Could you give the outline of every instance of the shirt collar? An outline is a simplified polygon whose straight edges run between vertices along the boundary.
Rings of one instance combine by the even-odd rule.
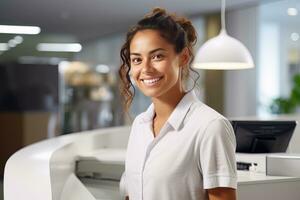
[[[144,123],[151,122],[152,118],[153,120],[154,114],[154,105],[152,102],[150,105],[144,113],[143,112],[142,118],[142,122]]]
[[[196,95],[194,90],[191,91],[185,94],[178,104],[177,104],[175,108],[169,117],[167,121],[175,130],[178,130],[189,109],[193,102],[198,101],[199,101]],[[152,102],[151,104],[148,108],[144,113],[142,120],[143,123],[152,122],[154,115],[154,105]]]

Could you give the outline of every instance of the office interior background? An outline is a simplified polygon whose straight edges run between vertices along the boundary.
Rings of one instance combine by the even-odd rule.
[[[159,6],[190,18],[197,29],[198,41],[195,47],[195,51],[208,39],[218,34],[220,29],[220,16],[221,0],[191,0],[183,1],[175,0],[153,1],[130,0],[124,1],[84,0],[69,0],[35,1],[5,0],[0,2],[0,25],[27,25],[40,27],[40,34],[24,34],[0,33],[0,177],[2,181],[5,163],[9,157],[20,148],[44,139],[87,130],[130,124],[132,120],[123,112],[119,86],[118,70],[120,63],[119,51],[125,39],[126,30],[154,7]],[[256,68],[236,71],[197,70],[201,76],[198,82],[198,95],[201,100],[229,118],[256,116],[266,117],[278,114],[298,114],[300,109],[292,102],[300,102],[300,0],[227,0],[226,22],[228,34],[236,38],[246,45],[254,59]],[[149,99],[137,91],[130,113],[132,118],[147,108],[150,103]],[[46,45],[50,43],[70,44],[69,48],[56,49]],[[3,187],[1,182],[0,188],[1,200]]]

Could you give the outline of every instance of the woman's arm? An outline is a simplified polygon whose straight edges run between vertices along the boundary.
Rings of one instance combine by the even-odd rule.
[[[236,189],[224,187],[217,187],[219,188],[208,189],[208,194],[209,200],[236,200]]]

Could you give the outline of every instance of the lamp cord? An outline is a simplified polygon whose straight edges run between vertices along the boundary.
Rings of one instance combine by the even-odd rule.
[[[222,31],[226,31],[225,18],[225,8],[226,0],[222,0],[221,15],[221,25]]]

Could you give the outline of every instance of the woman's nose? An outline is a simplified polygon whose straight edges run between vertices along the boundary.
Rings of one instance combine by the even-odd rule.
[[[142,71],[146,71],[145,72],[149,71],[153,71],[153,67],[150,59],[145,59],[145,60],[142,66]]]

